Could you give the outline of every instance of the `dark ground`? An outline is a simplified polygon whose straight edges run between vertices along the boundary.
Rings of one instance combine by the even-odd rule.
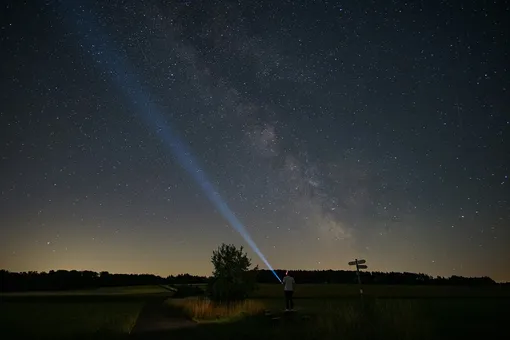
[[[170,331],[181,328],[188,328],[197,326],[197,324],[191,320],[180,315],[163,303],[167,298],[162,299],[154,299],[147,303],[143,308],[134,327],[131,332],[131,338],[136,339],[154,339],[166,337]]]
[[[363,305],[357,298],[302,298],[296,296],[295,302],[297,311],[293,313],[283,313],[283,298],[259,298],[271,312],[264,315],[243,318],[229,322],[196,323],[185,317],[179,310],[170,307],[163,302],[169,298],[169,294],[135,295],[83,296],[76,295],[0,297],[0,306],[37,303],[46,304],[72,304],[80,308],[82,303],[116,301],[120,302],[139,301],[145,303],[130,336],[116,334],[100,333],[84,336],[73,336],[72,339],[106,339],[110,340],[147,339],[185,340],[200,339],[216,339],[257,340],[281,339],[285,338],[326,340],[331,339],[428,339],[484,339],[497,340],[510,339],[507,334],[510,323],[510,298],[504,296],[498,297],[464,297],[382,298],[366,298]],[[1,328],[0,339],[38,339],[37,333],[30,337],[21,337],[15,334],[5,334]]]

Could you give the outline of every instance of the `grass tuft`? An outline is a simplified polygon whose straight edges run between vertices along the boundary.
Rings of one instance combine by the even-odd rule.
[[[261,301],[253,300],[247,300],[225,304],[217,303],[213,302],[206,298],[195,298],[177,299],[170,299],[166,301],[170,306],[180,308],[185,315],[194,320],[199,322],[210,321],[224,322],[225,321],[233,321],[247,316],[251,316],[261,314],[265,309],[264,305]]]

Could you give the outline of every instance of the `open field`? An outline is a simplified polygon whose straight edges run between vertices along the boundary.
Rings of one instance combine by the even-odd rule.
[[[0,312],[0,331],[9,338],[13,335],[25,338],[66,338],[99,336],[105,334],[117,335],[128,334],[134,326],[143,303],[139,302],[81,302],[77,303],[25,302],[10,302],[3,303]]]
[[[170,339],[232,339],[236,338],[249,339],[346,339],[467,339],[480,338],[505,339],[506,328],[509,321],[508,309],[510,305],[510,299],[459,298],[401,299],[365,299],[363,303],[358,299],[350,298],[339,299],[296,299],[296,312],[289,314],[283,313],[283,301],[279,299],[256,299],[245,306],[245,310],[236,307],[226,308],[206,307],[203,302],[176,304],[186,305],[185,313],[192,316],[199,321],[200,326],[192,329],[175,331]],[[260,313],[261,308],[272,310],[272,316],[266,316]],[[216,318],[218,322],[212,322]]]
[[[155,285],[143,285],[141,286],[106,287],[103,287],[94,289],[59,291],[48,291],[26,292],[0,293],[0,298],[5,297],[28,296],[32,297],[37,296],[66,296],[64,295],[73,296],[88,296],[109,295],[107,296],[116,295],[138,295],[162,293],[167,293],[170,287]]]
[[[506,328],[510,320],[510,296],[508,288],[495,287],[479,288],[434,286],[364,286],[365,298],[360,302],[357,285],[298,285],[295,297],[296,313],[283,314],[282,285],[261,285],[251,299],[238,305],[216,306],[196,297],[179,299],[173,298],[169,287],[149,286],[106,288],[89,291],[40,293],[4,294],[0,296],[0,333],[2,338],[105,339],[126,339],[135,324],[144,305],[164,300],[170,316],[180,318],[191,318],[198,322],[198,326],[184,329],[175,329],[159,335],[161,339],[279,339],[283,338],[310,339],[456,339],[476,338],[505,339]],[[264,310],[271,310],[271,316],[264,315]],[[140,337],[150,339],[154,336]]]
[[[80,338],[85,339],[105,338],[110,339],[124,336],[129,334],[136,322],[141,309],[147,301],[158,300],[170,297],[173,293],[164,287],[156,286],[129,286],[125,287],[108,287],[91,290],[54,292],[36,292],[8,293],[0,295],[0,333],[3,339],[5,334],[10,339],[13,335],[17,338],[68,339]]]
[[[428,286],[381,285],[363,285],[364,295],[368,297],[387,298],[459,298],[482,297],[510,297],[510,287],[496,286],[486,287]],[[359,286],[354,284],[297,284],[295,294],[296,298],[340,298],[357,297],[359,294]],[[282,298],[282,287],[278,284],[260,284],[253,297],[260,298]]]
[[[471,338],[475,335],[481,338],[505,339],[506,326],[510,320],[510,290],[499,286],[474,288],[466,287],[431,286],[364,286],[365,295],[363,302],[359,297],[359,287],[355,285],[298,285],[295,294],[296,313],[289,315],[283,313],[284,304],[281,284],[260,286],[248,303],[226,307],[217,307],[210,303],[196,298],[190,298],[182,300],[171,299],[166,302],[172,308],[178,308],[183,313],[199,322],[200,326],[190,330],[174,332],[172,339],[187,338],[196,339],[217,338],[270,339],[284,338],[311,339],[461,339]],[[260,310],[271,310],[271,316],[263,316]]]

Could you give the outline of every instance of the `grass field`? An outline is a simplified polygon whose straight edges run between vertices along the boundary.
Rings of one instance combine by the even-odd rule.
[[[57,339],[89,339],[102,338],[109,339],[122,337],[130,333],[144,304],[151,299],[171,296],[172,292],[165,287],[155,286],[128,286],[124,287],[110,287],[91,290],[55,292],[35,292],[9,293],[0,295],[0,333],[2,338],[6,338]]]
[[[508,311],[510,306],[508,299],[484,298],[462,298],[448,299],[444,298],[416,299],[402,298],[365,299],[363,303],[357,299],[349,298],[339,299],[295,299],[297,312],[290,314],[283,313],[283,301],[279,299],[256,299],[245,305],[228,308],[211,307],[195,299],[186,303],[180,302],[181,306],[185,304],[185,312],[201,323],[201,326],[190,330],[175,332],[170,339],[227,339],[239,337],[244,340],[253,339],[364,339],[470,339],[478,338],[505,339],[506,329],[509,319]],[[273,310],[272,316],[265,316],[260,312],[265,309]],[[281,317],[275,321],[272,317]],[[216,318],[219,322],[211,323]]]
[[[180,308],[183,313],[199,322],[201,326],[194,329],[174,332],[172,339],[238,338],[249,339],[272,339],[285,338],[308,339],[458,339],[475,338],[506,339],[506,326],[510,320],[510,295],[508,290],[499,287],[481,288],[432,286],[364,286],[365,295],[363,302],[359,297],[359,288],[355,285],[299,285],[295,293],[296,312],[292,314],[284,314],[282,287],[278,285],[261,285],[250,301],[228,307],[218,306],[197,298],[190,298],[177,301],[173,299],[166,301],[173,308]],[[272,310],[272,316],[264,316],[262,310]]]
[[[3,303],[0,312],[0,327],[2,334],[25,338],[71,338],[80,337],[85,338],[106,335],[115,335],[129,334],[136,321],[142,306],[142,302],[81,302],[77,303],[25,302],[10,302]]]
[[[7,297],[7,298],[19,296],[28,296],[32,297],[37,296],[92,296],[105,295],[109,296],[114,295],[140,295],[162,293],[167,293],[170,288],[171,287],[154,285],[144,285],[140,286],[107,287],[103,287],[94,289],[62,291],[49,291],[27,292],[0,293],[0,297]]]
[[[169,315],[191,318],[199,322],[197,327],[170,331],[161,338],[172,340],[179,339],[279,339],[283,338],[308,339],[469,339],[477,338],[506,339],[506,328],[510,321],[510,296],[508,288],[493,287],[489,288],[394,286],[364,286],[365,296],[362,304],[356,285],[298,285],[295,295],[296,312],[292,314],[283,314],[282,285],[261,285],[250,300],[236,305],[218,306],[196,297],[180,299],[172,298],[168,287],[151,286],[108,288],[79,292],[23,294],[4,294],[0,296],[0,333],[2,338],[103,339],[125,339],[134,325],[143,306],[148,301],[162,301],[164,297],[169,297],[165,304],[173,311]],[[271,310],[272,316],[265,316],[264,310]]]
[[[460,298],[487,297],[510,297],[510,288],[501,286],[487,287],[466,287],[444,286],[414,286],[392,285],[363,285],[364,295],[368,297],[387,298]],[[352,284],[325,284],[321,285],[313,284],[305,284],[301,285],[297,285],[295,295],[299,298],[336,298],[357,297],[359,294],[359,286]],[[254,294],[254,297],[261,298],[282,298],[282,287],[278,284],[262,284]]]

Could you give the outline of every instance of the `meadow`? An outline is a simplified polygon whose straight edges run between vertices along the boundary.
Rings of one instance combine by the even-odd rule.
[[[395,298],[393,299],[368,299],[362,302],[356,299],[297,299],[297,311],[293,313],[278,312],[282,309],[281,302],[274,299],[258,299],[228,308],[207,307],[198,299],[187,303],[187,314],[194,315],[201,326],[187,330],[176,330],[171,339],[232,339],[236,338],[249,339],[384,339],[472,339],[476,338],[507,339],[506,329],[509,319],[508,313],[509,301],[497,299],[405,299]],[[267,315],[260,311],[267,309],[277,312]]]
[[[509,287],[499,286],[482,286],[478,287],[460,286],[443,286],[437,285],[421,286],[417,285],[413,286],[399,285],[362,285],[364,296],[378,298],[455,298],[494,297],[510,297],[510,291]],[[297,298],[311,298],[315,299],[322,298],[346,298],[359,296],[359,286],[355,284],[298,284],[295,293]],[[281,298],[282,294],[282,289],[280,285],[276,284],[261,284],[255,292],[253,297],[260,298]]]
[[[32,297],[45,297],[43,296],[51,297],[70,296],[74,297],[79,296],[101,296],[124,295],[140,295],[144,296],[148,294],[165,293],[174,288],[169,286],[159,285],[143,285],[141,286],[132,286],[110,287],[102,287],[93,289],[58,291],[47,291],[25,292],[0,293],[0,298],[4,297],[8,299],[15,297],[21,297],[25,296]]]
[[[478,288],[437,286],[364,286],[364,299],[360,299],[357,285],[298,285],[295,298],[296,313],[283,313],[282,287],[278,285],[261,285],[251,298],[243,302],[226,306],[218,306],[201,297],[175,298],[169,287],[153,286],[123,287],[71,292],[0,294],[0,326],[2,338],[103,339],[145,338],[150,339],[279,339],[283,338],[312,339],[457,339],[476,338],[507,339],[506,328],[510,319],[510,290],[499,286]],[[143,307],[152,301],[163,302],[169,317],[191,319],[198,323],[196,327],[170,330],[164,333],[142,335],[130,334]]]
[[[135,324],[142,306],[142,302],[82,302],[77,303],[47,302],[43,303],[37,302],[7,302],[2,305],[0,314],[2,334],[6,334],[9,339],[13,336],[21,338],[74,338],[78,337],[87,338],[104,335],[118,335],[129,334]]]
[[[194,339],[211,338],[275,339],[280,338],[315,339],[461,339],[477,337],[496,339],[507,339],[506,326],[510,320],[510,292],[509,288],[495,287],[404,286],[365,286],[363,300],[359,296],[359,287],[355,285],[298,285],[296,292],[295,304],[297,311],[293,313],[284,313],[282,290],[281,285],[261,285],[249,300],[228,306],[217,306],[202,298],[170,299],[166,301],[170,308],[180,309],[182,313],[198,322],[200,327],[184,331],[176,331],[173,338],[190,338]]]
[[[0,294],[0,333],[2,338],[69,339],[122,338],[130,333],[135,324],[144,304],[151,300],[170,297],[174,293],[166,287],[160,286],[128,286],[124,287],[108,287],[88,290],[45,292],[29,292]]]

